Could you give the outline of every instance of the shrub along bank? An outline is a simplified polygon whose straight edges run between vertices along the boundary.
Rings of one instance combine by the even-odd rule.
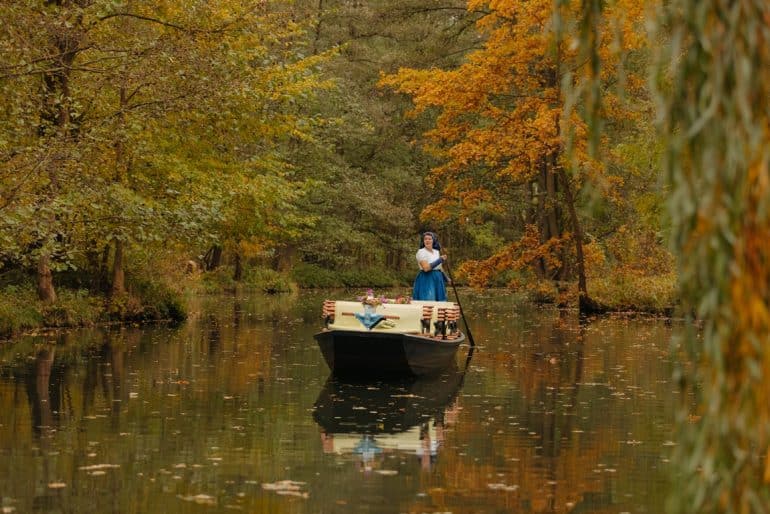
[[[138,283],[133,285],[126,294],[113,298],[84,289],[58,288],[56,303],[48,305],[39,300],[34,286],[31,281],[20,284],[7,285],[0,289],[0,338],[7,338],[22,333],[47,328],[70,328],[96,325],[100,323],[166,321],[178,322],[185,319],[187,309],[182,295],[168,287],[157,283]]]
[[[280,273],[266,268],[248,268],[240,281],[233,280],[233,270],[225,265],[214,271],[175,277],[173,288],[163,280],[151,281],[130,277],[126,294],[113,298],[103,293],[78,286],[77,280],[63,281],[68,284],[59,288],[57,301],[51,306],[38,301],[34,283],[30,277],[21,280],[16,276],[14,284],[0,284],[0,338],[7,338],[20,333],[49,328],[90,326],[103,323],[171,321],[176,322],[184,320],[187,314],[186,296],[190,294],[214,294],[250,291],[267,294],[277,294],[305,289],[410,288],[413,276],[382,269],[335,271],[304,263],[288,273]],[[633,312],[671,316],[678,302],[676,294],[676,278],[673,274],[653,277],[625,274],[592,280],[590,286],[593,297],[607,308],[607,312]],[[546,287],[542,284],[538,287],[521,288],[529,302],[574,305],[568,298],[574,288],[569,287],[561,293],[554,287]]]

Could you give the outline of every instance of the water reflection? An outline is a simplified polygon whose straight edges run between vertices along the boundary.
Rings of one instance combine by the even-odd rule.
[[[392,382],[357,383],[331,377],[314,340],[323,296],[304,293],[296,297],[201,298],[196,315],[180,328],[152,327],[76,331],[30,338],[0,347],[0,463],[0,512],[245,512],[369,514],[412,512],[518,512],[522,514],[594,512],[662,512],[674,406],[680,401],[667,364],[672,326],[652,320],[603,319],[584,325],[555,311],[527,310],[506,303],[504,295],[469,297],[464,306],[478,347],[470,364],[438,376]]]
[[[348,454],[358,457],[357,464],[365,471],[381,468],[381,464],[393,452],[402,452],[416,456],[421,462],[423,469],[429,469],[435,461],[444,441],[444,430],[447,424],[456,423],[458,410],[457,396],[462,386],[464,373],[455,367],[440,375],[376,382],[353,382],[330,376],[314,404],[313,418],[320,427],[323,453]]]
[[[38,438],[50,432],[57,425],[54,413],[58,413],[60,408],[59,401],[61,397],[58,393],[59,389],[51,380],[55,351],[55,347],[45,347],[38,349],[33,360],[28,366],[24,381],[28,400],[32,427],[34,435]]]

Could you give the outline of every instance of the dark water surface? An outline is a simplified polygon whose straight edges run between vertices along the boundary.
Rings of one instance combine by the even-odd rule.
[[[180,327],[113,328],[31,337],[0,345],[0,513],[203,513],[239,511],[264,513],[661,513],[667,492],[674,409],[680,397],[670,378],[669,345],[674,328],[659,320],[602,319],[580,326],[574,312],[562,315],[553,310],[518,307],[505,293],[466,294],[462,298],[477,347],[464,374],[466,347],[458,355],[458,369],[430,379],[392,382],[349,383],[332,379],[312,336],[320,324],[321,294],[201,298],[190,321]]]

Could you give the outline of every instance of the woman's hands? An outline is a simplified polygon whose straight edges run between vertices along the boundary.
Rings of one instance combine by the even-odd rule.
[[[433,270],[447,260],[447,254],[441,254],[440,257],[432,261],[428,261],[426,260],[418,262],[420,266],[423,271],[428,272]]]

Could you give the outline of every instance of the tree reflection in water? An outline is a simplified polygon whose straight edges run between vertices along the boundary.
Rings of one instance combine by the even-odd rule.
[[[288,514],[426,512],[615,513],[662,512],[674,406],[680,402],[668,366],[671,325],[656,320],[598,319],[584,325],[555,311],[525,311],[505,304],[505,296],[463,302],[478,346],[471,363],[437,377],[393,382],[349,383],[331,378],[311,335],[317,330],[319,297],[211,298],[183,327],[131,327],[77,331],[26,339],[11,346],[0,346],[0,456],[0,496],[5,507],[21,512],[191,512],[191,502],[204,501],[207,511],[284,512]],[[293,503],[280,493],[295,493]]]

